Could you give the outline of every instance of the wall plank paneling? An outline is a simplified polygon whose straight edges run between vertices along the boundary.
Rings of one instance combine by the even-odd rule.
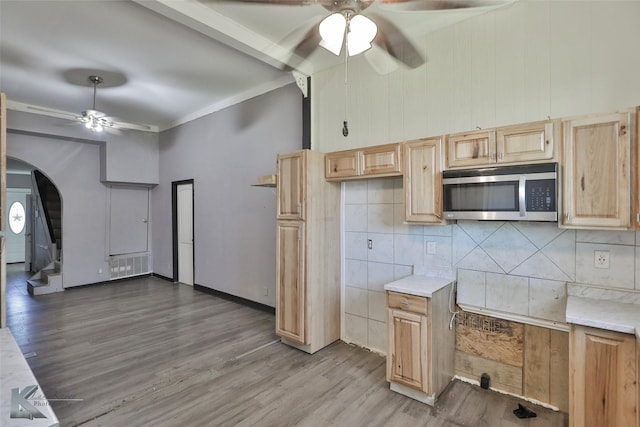
[[[350,76],[357,76],[357,84],[349,88],[349,104],[357,109],[357,115],[349,119],[355,131],[346,139],[340,135],[344,98],[344,64],[314,74],[314,107],[315,123],[312,147],[321,151],[334,151],[471,130],[478,126],[483,128],[527,122],[613,110],[640,104],[640,81],[636,77],[640,71],[640,58],[633,54],[636,40],[640,39],[640,28],[631,21],[640,14],[640,2],[610,1],[519,1],[509,6],[482,14],[448,27],[426,33],[414,42],[426,53],[427,63],[412,71],[403,66],[384,76],[378,75],[363,57],[355,57],[350,60]],[[385,115],[381,108],[388,108]]]

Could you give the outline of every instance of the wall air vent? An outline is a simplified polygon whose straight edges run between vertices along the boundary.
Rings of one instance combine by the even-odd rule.
[[[150,256],[147,254],[139,254],[135,255],[127,254],[128,255],[109,256],[110,274],[110,279],[117,279],[131,277],[150,273],[149,264],[150,266]]]

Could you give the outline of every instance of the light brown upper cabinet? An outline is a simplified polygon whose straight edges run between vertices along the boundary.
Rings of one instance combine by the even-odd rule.
[[[415,223],[443,223],[442,216],[442,158],[441,154],[442,138],[429,138],[404,143],[404,152],[403,156],[405,164],[404,171],[404,191],[405,221]]]
[[[447,141],[447,168],[462,167],[469,167],[499,163],[510,163],[544,161],[554,158],[555,121],[541,121],[531,123],[502,127],[495,129],[461,133],[448,136]]]
[[[457,167],[465,167],[489,164],[495,162],[495,147],[496,135],[494,130],[482,130],[480,131],[467,132],[449,135],[446,142],[446,155],[448,168]]]
[[[554,129],[559,127],[552,121],[537,122],[498,128],[496,132],[497,162],[525,162],[552,159],[554,154]]]
[[[563,120],[562,178],[563,186],[561,226],[570,228],[619,229],[631,229],[631,145],[635,111],[628,110],[615,113],[575,118]]]
[[[277,181],[278,185],[277,210],[277,219],[305,219],[305,208],[304,203],[306,195],[306,178],[304,165],[305,159],[303,150],[292,153],[278,155],[278,166]]]
[[[402,174],[401,169],[401,143],[389,144],[358,149],[341,151],[329,153],[325,154],[325,179],[337,181],[360,178],[370,178],[394,176],[399,176]]]

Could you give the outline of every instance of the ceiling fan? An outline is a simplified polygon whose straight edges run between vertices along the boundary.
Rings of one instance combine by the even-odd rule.
[[[473,8],[505,3],[505,1],[493,0],[234,0],[239,2],[291,6],[306,6],[319,5],[331,12],[308,31],[303,38],[293,49],[294,58],[306,59],[319,45],[337,56],[341,55],[344,46],[345,56],[354,56],[366,51],[375,45],[381,48],[394,58],[411,68],[417,68],[426,61],[397,25],[378,13],[367,12],[365,17],[364,11],[375,2],[396,5],[402,10],[411,11],[428,11]],[[223,2],[231,0],[202,0],[206,2]],[[289,67],[296,67],[291,64],[289,60]]]
[[[103,130],[116,132],[120,129],[124,129],[146,131],[152,131],[151,126],[117,121],[96,109],[96,101],[97,87],[105,81],[101,76],[91,75],[87,78],[93,87],[93,101],[92,108],[83,111],[78,115],[63,111],[30,106],[27,108],[34,110],[45,112],[52,116],[62,118],[74,120],[84,124],[86,128],[93,132],[102,132]]]

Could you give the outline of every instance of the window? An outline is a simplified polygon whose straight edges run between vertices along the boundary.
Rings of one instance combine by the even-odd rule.
[[[25,226],[25,209],[22,203],[18,201],[11,204],[9,212],[9,226],[11,230],[14,234],[20,234],[24,230]]]

